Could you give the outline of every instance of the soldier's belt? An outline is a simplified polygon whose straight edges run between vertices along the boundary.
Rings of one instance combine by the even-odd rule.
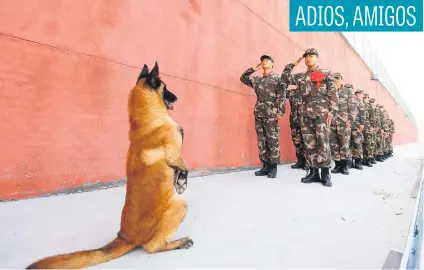
[[[310,103],[308,102],[317,101],[322,101],[326,102],[326,97],[324,96],[304,96],[306,97],[302,97],[302,101],[305,102]]]

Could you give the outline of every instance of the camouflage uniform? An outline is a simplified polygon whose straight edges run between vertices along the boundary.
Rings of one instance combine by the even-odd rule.
[[[304,153],[303,140],[301,132],[300,121],[300,113],[299,108],[301,103],[301,99],[300,92],[296,89],[294,90],[288,90],[286,98],[289,100],[290,106],[290,115],[289,120],[291,131],[292,140],[296,150],[296,156],[298,160],[297,163],[291,166],[293,168],[298,168],[307,169],[306,160]]]
[[[277,165],[280,161],[279,137],[280,129],[278,122],[277,115],[283,115],[285,111],[286,86],[280,75],[272,72],[264,76],[256,76],[250,77],[255,71],[253,68],[249,68],[242,74],[240,79],[242,83],[254,89],[257,99],[254,109],[255,123],[259,153],[259,157],[263,164],[262,170],[256,172],[256,176],[267,175],[272,178],[276,177]],[[272,57],[268,56],[262,56],[261,61],[265,57],[273,61]]]
[[[300,106],[301,127],[301,131],[304,142],[305,154],[307,160],[310,167],[309,173],[306,177],[302,178],[302,183],[322,182],[324,186],[332,186],[329,168],[331,164],[331,155],[329,143],[329,126],[327,123],[327,117],[330,112],[334,116],[338,109],[338,96],[334,78],[330,71],[318,67],[314,70],[309,69],[305,72],[292,75],[291,73],[294,67],[293,63],[285,66],[283,74],[288,83],[297,85],[298,90],[302,99]],[[311,48],[305,51],[304,56],[309,55],[318,55],[317,49]],[[319,174],[319,168],[322,168],[321,180]]]
[[[351,129],[347,126],[347,122],[354,123],[354,108],[355,98],[353,94],[352,89],[345,86],[343,86],[338,92],[339,101],[338,112],[334,116],[330,127],[331,131],[330,136],[330,146],[332,158],[334,159],[336,166],[331,172],[334,173],[338,173],[349,174],[347,167],[347,161],[350,155],[350,137]],[[334,77],[342,79],[341,73],[334,73]]]
[[[362,146],[363,140],[363,134],[360,129],[360,125],[365,125],[366,114],[365,105],[361,99],[356,98],[356,106],[357,110],[355,120],[352,126],[351,142],[352,156],[355,162],[354,165],[355,168],[361,170],[363,169],[361,165],[362,163],[363,151]],[[364,93],[360,88],[354,92],[357,93]]]
[[[365,127],[363,132],[364,134],[364,142],[363,146],[364,158],[364,162],[363,164],[369,166],[367,167],[372,167],[372,160],[374,157],[373,153],[374,153],[375,134],[373,131],[373,125],[375,125],[375,115],[373,111],[372,105],[369,102],[369,100],[365,100],[370,96],[367,94],[365,94],[364,99],[365,108],[366,112]]]
[[[377,151],[377,155],[376,160],[380,162],[382,162],[384,161],[382,157],[383,157],[384,151],[384,135],[381,134],[381,132],[384,132],[384,128],[385,124],[384,117],[382,109],[382,105],[377,104],[378,118],[378,123],[377,138],[376,142],[377,146],[376,153]]]
[[[389,145],[390,133],[391,130],[390,125],[390,119],[386,110],[383,107],[384,123],[384,129],[385,133],[384,134],[384,144],[383,155],[383,159],[387,159],[388,157],[388,153],[390,150],[390,143]]]
[[[371,164],[376,164],[376,160],[378,153],[377,147],[378,134],[380,129],[379,114],[378,108],[376,107],[375,100],[374,98],[370,98],[369,103],[371,108],[370,113],[370,122],[372,130],[372,137],[371,135],[372,141],[371,143],[372,147],[372,151],[371,153],[373,157],[371,160]]]
[[[391,157],[393,156],[393,136],[395,132],[395,124],[393,119],[390,119],[390,131],[389,142],[390,146],[389,148],[389,152],[388,156]]]

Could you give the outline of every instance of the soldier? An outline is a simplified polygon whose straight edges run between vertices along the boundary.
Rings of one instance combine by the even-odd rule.
[[[388,155],[390,148],[389,140],[391,128],[390,127],[390,118],[386,110],[382,106],[384,117],[384,132],[385,130],[384,137],[384,144],[383,157],[381,157],[385,160],[389,158]]]
[[[350,174],[347,168],[348,160],[350,153],[350,141],[351,125],[354,120],[354,111],[355,109],[354,104],[355,102],[353,93],[351,88],[343,87],[342,80],[342,75],[337,71],[334,76],[338,90],[338,95],[339,101],[338,110],[333,119],[330,127],[331,131],[330,136],[330,143],[331,155],[335,162],[335,168],[330,172],[335,173],[341,173],[346,175]]]
[[[291,130],[292,140],[295,147],[296,151],[297,162],[290,167],[294,169],[298,168],[307,170],[308,166],[306,163],[306,159],[304,154],[303,145],[304,145],[300,126],[300,113],[299,109],[301,100],[300,92],[293,88],[287,91],[287,96],[285,97],[289,100],[290,106],[290,114],[289,121]]]
[[[329,127],[332,121],[333,116],[338,111],[338,96],[334,78],[330,71],[319,67],[318,62],[318,51],[313,48],[309,48],[305,52],[296,62],[286,65],[283,74],[287,84],[296,84],[302,100],[300,107],[301,131],[304,142],[304,150],[307,161],[310,167],[308,175],[300,180],[304,183],[322,182],[323,186],[330,187],[332,186],[330,173],[329,169],[331,165],[331,155],[329,143]],[[292,75],[291,73],[293,69],[304,57],[308,69],[304,72]],[[321,167],[321,179],[319,170]]]
[[[366,112],[364,103],[363,102],[363,93],[364,93],[362,89],[357,89],[355,92],[356,97],[357,111],[356,117],[353,125],[352,126],[351,144],[352,146],[352,157],[354,161],[354,168],[361,170],[363,169],[362,164],[363,151],[362,147],[363,139],[363,132],[365,125]]]
[[[378,154],[377,145],[378,134],[380,129],[379,114],[378,108],[376,107],[375,100],[374,98],[370,98],[369,102],[371,109],[370,118],[370,122],[372,130],[372,139],[373,139],[371,143],[372,145],[372,153],[373,159],[372,157],[371,161],[372,164],[376,164],[376,158]]]
[[[279,75],[273,72],[274,59],[270,56],[264,55],[260,57],[260,63],[254,67],[248,69],[242,74],[240,79],[242,83],[254,89],[257,99],[254,109],[255,122],[255,126],[257,137],[259,153],[259,157],[263,165],[261,169],[255,172],[255,176],[263,176],[268,175],[269,178],[276,178],[277,174],[277,165],[280,161],[279,133],[280,129],[278,122],[277,115],[282,116],[285,112],[286,86]],[[257,71],[261,66],[263,70],[263,76],[258,76],[250,77],[250,75]]]
[[[364,95],[363,101],[365,106],[366,115],[364,133],[364,145],[363,143],[364,160],[363,165],[365,165],[369,167],[373,167],[372,162],[374,149],[373,148],[373,143],[375,140],[374,136],[373,127],[372,127],[375,123],[375,115],[372,108],[371,104],[369,102],[369,96],[366,92]]]
[[[385,161],[382,159],[384,152],[384,135],[385,131],[384,128],[385,124],[384,117],[382,109],[382,105],[378,104],[377,103],[378,119],[378,124],[379,126],[377,132],[377,141],[376,139],[377,145],[377,154],[376,161],[381,162]]]
[[[395,131],[395,124],[393,119],[390,119],[391,124],[390,127],[390,134],[389,139],[390,137],[389,142],[390,146],[389,151],[389,157],[392,157],[393,155],[393,138]]]

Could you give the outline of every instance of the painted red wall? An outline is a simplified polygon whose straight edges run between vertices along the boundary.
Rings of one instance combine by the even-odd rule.
[[[400,144],[417,141],[417,130],[404,116],[391,97],[379,83],[370,80],[370,71],[338,33],[288,33],[288,1],[276,0],[190,0],[108,0],[73,1],[65,0],[0,0],[0,152],[0,199],[18,199],[36,196],[99,181],[110,181],[125,177],[125,157],[128,144],[127,135],[127,95],[144,63],[152,67],[157,60],[167,85],[181,98],[172,115],[185,129],[184,157],[193,169],[259,164],[253,121],[254,92],[240,83],[239,77],[245,69],[258,63],[259,56],[264,53],[273,55],[276,61],[275,69],[280,72],[286,63],[296,60],[307,47],[315,47],[320,51],[321,65],[343,73],[346,80],[366,90],[389,110],[396,123],[395,143]],[[282,161],[294,161],[294,149],[291,141],[287,114],[280,120]],[[302,64],[295,71],[301,71],[306,67]]]

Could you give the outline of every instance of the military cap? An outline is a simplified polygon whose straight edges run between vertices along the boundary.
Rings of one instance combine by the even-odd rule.
[[[377,104],[377,107],[382,108],[383,108],[383,105],[379,104]]]
[[[307,55],[314,55],[318,56],[318,51],[314,48],[309,48],[304,52],[303,57],[305,57]]]
[[[370,103],[374,103],[375,102],[375,98],[371,98],[369,101]]]
[[[355,92],[355,94],[358,93],[362,94],[365,92],[361,89],[357,89]]]
[[[351,84],[345,84],[345,87],[349,88],[353,88],[353,85]]]
[[[369,98],[369,94],[368,93],[364,93],[364,98]]]
[[[333,75],[333,77],[341,79],[343,78],[340,72],[335,72]]]
[[[261,63],[265,58],[267,58],[273,62],[274,64],[274,60],[273,57],[272,57],[268,55],[262,55],[260,58]]]

